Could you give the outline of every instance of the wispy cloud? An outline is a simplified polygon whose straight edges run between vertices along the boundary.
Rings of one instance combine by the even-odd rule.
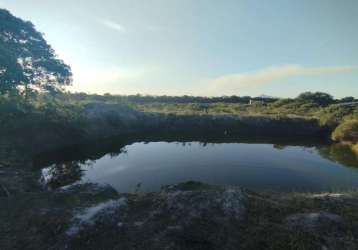
[[[120,24],[116,22],[111,20],[105,19],[100,22],[108,28],[116,31],[123,32],[125,31],[125,28]]]
[[[328,74],[338,73],[351,72],[358,70],[358,66],[348,66],[326,67],[306,67],[299,65],[281,65],[283,66],[269,67],[258,71],[247,73],[232,74],[221,76],[217,78],[209,80],[209,88],[212,90],[224,89],[226,88],[232,90],[238,90],[256,87],[276,81],[294,77],[319,75]]]

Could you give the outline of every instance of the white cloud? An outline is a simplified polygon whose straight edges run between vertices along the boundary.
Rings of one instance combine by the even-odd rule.
[[[351,72],[357,70],[358,70],[358,66],[348,66],[326,67],[306,67],[299,65],[281,65],[283,66],[270,67],[257,71],[249,73],[245,73],[233,74],[221,76],[217,78],[209,80],[209,88],[211,91],[215,91],[223,89],[230,90],[239,90],[258,87],[262,85],[271,83],[275,81],[294,77],[319,75],[337,73]]]
[[[101,23],[106,26],[106,27],[116,31],[123,32],[125,31],[124,27],[120,24],[114,21],[110,20],[105,19],[107,20],[102,20]]]
[[[108,92],[116,94],[117,93],[125,93],[128,89],[134,83],[143,79],[144,77],[157,69],[156,67],[150,66],[134,68],[124,68],[115,66],[107,65],[109,66],[101,65],[86,65],[72,64],[73,78],[73,85],[67,88],[68,90],[78,92],[85,91],[83,92],[103,94]]]

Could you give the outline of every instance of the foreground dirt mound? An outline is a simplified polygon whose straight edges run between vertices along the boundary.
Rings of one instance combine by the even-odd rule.
[[[0,249],[144,249],[276,249],[325,249],[329,250],[342,249],[358,249],[358,193],[298,194],[256,193],[236,188],[223,188],[196,182],[187,182],[181,184],[165,187],[161,192],[143,193],[119,194],[109,186],[101,186],[90,184],[79,184],[48,192],[19,193],[6,197],[0,197]]]
[[[57,192],[32,196],[20,197],[16,200],[7,199],[7,215],[3,214],[2,218],[7,218],[7,228],[14,233],[7,235],[11,238],[4,239],[2,249],[65,249],[208,249],[236,249],[239,244],[240,224],[245,214],[246,197],[240,189],[228,189],[213,187],[200,183],[190,182],[182,185],[168,187],[157,193],[141,194],[117,194],[109,187],[100,187],[92,185],[84,185],[74,186]],[[10,211],[10,206],[17,207]],[[15,227],[12,223],[16,223]]]
[[[245,197],[239,189],[207,189],[183,190],[172,187],[156,194],[136,195],[123,196],[117,199],[101,203],[81,211],[73,217],[70,227],[66,231],[68,238],[68,246],[75,248],[96,249],[201,249],[233,249],[238,246],[240,222],[244,217],[245,211]]]

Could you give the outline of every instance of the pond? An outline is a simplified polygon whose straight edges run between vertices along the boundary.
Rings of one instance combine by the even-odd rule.
[[[145,192],[158,191],[163,186],[191,180],[200,181],[212,184],[230,186],[238,186],[254,190],[293,191],[328,191],[349,190],[358,187],[358,157],[346,146],[335,144],[326,144],[317,142],[303,143],[280,142],[267,140],[247,140],[233,139],[207,140],[186,138],[178,140],[174,139],[169,140],[153,139],[125,141],[113,139],[109,142],[90,145],[79,145],[74,148],[69,148],[39,156],[35,161],[35,165],[40,166],[40,182],[52,190],[76,183],[97,183],[110,185],[120,192],[128,192],[141,191]]]

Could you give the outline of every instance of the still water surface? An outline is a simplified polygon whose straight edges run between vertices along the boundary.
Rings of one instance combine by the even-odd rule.
[[[190,180],[200,181],[212,184],[231,186],[239,186],[255,190],[302,191],[325,191],[348,190],[358,187],[358,159],[348,148],[337,145],[318,145],[302,146],[278,145],[267,143],[242,143],[238,142],[222,143],[180,142],[170,142],[158,141],[156,142],[137,142],[124,146],[118,153],[109,153],[93,157],[89,160],[58,162],[43,168],[41,172],[41,181],[49,187],[56,188],[76,183],[89,183],[109,184],[120,192],[143,191],[157,191],[164,185],[168,185]]]

